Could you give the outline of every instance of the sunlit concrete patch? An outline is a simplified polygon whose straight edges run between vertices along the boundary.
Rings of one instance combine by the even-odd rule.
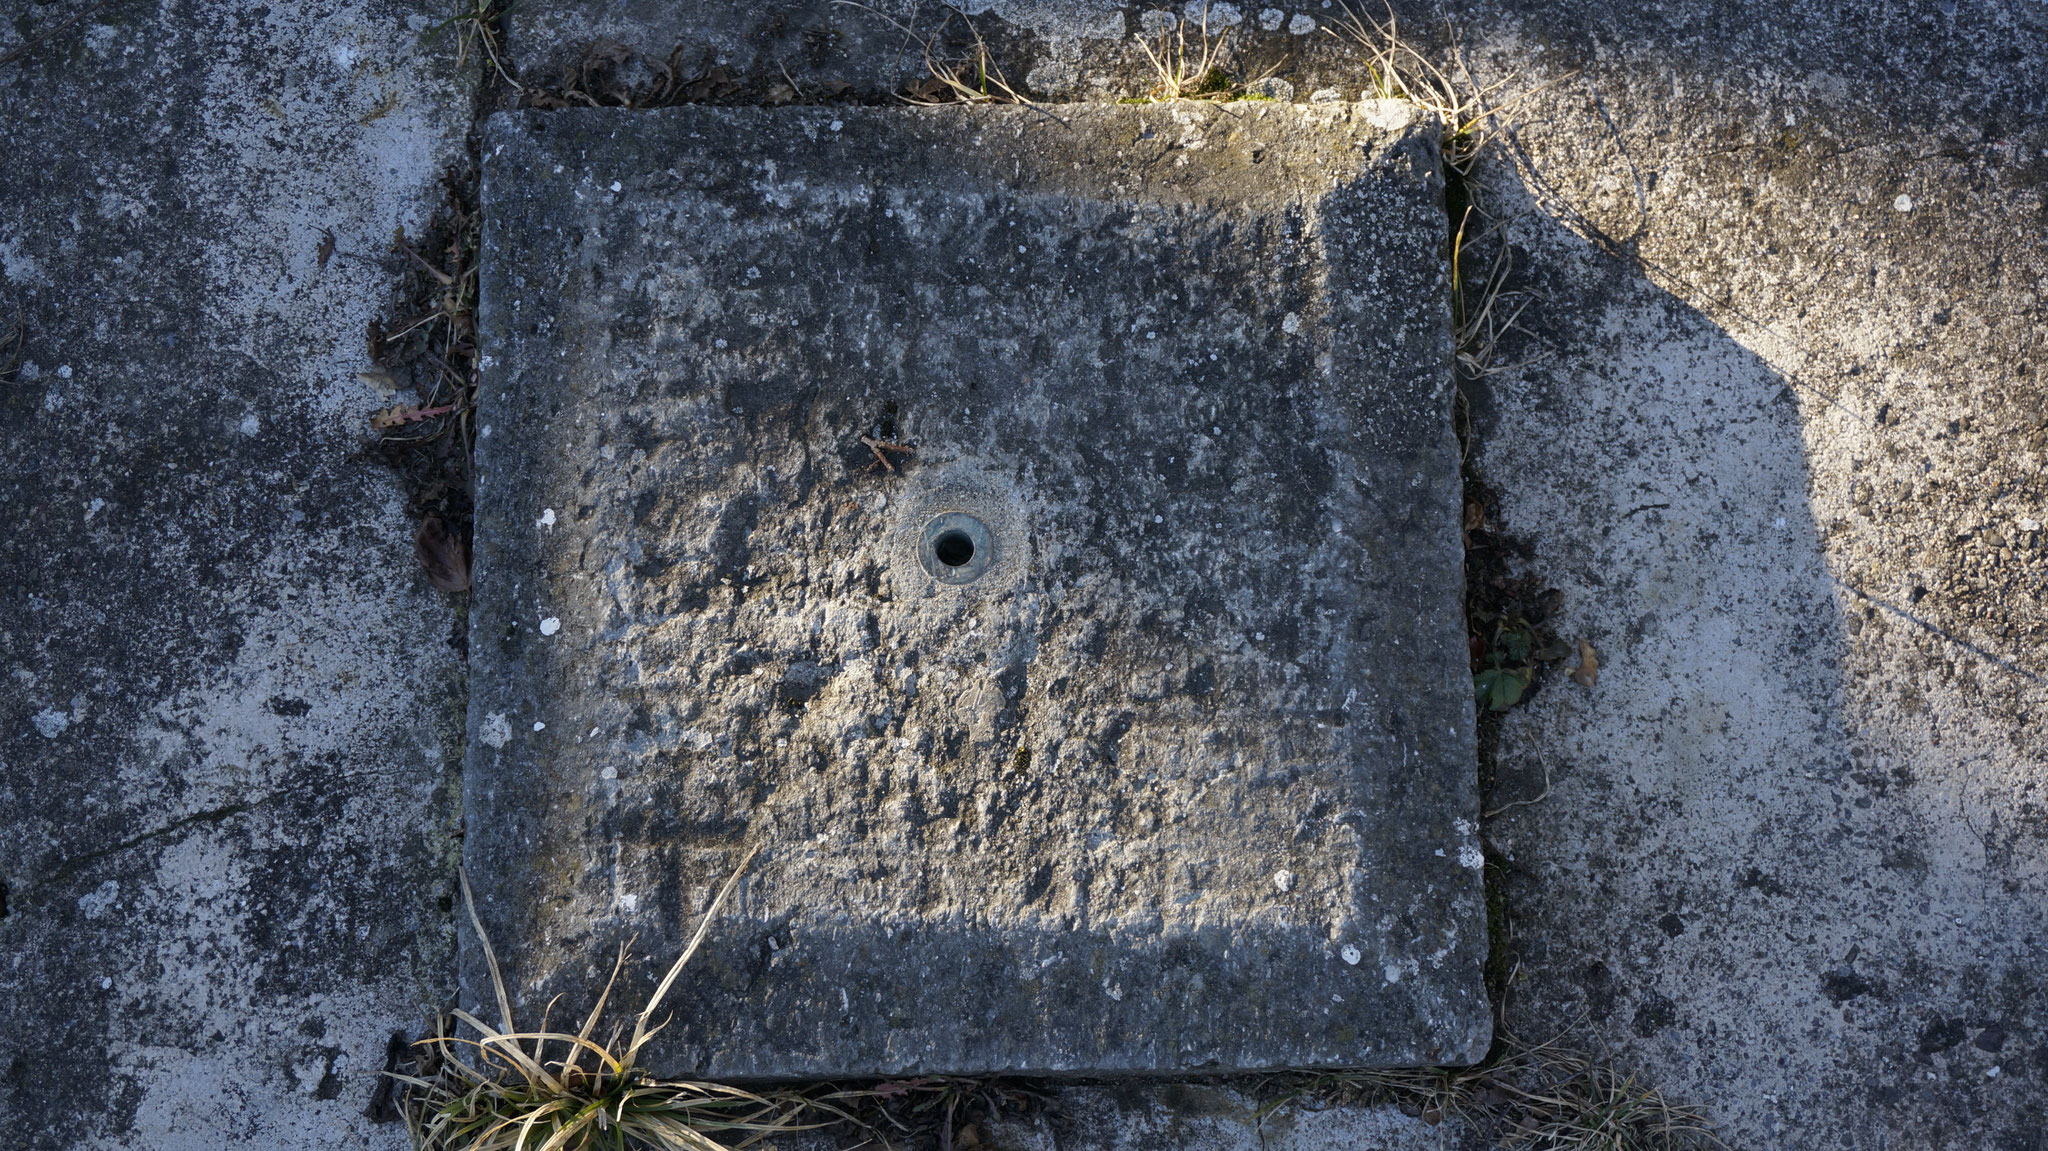
[[[1599,5],[1501,3],[1469,25],[1482,75],[1565,80],[1532,103],[1498,204],[1519,212],[1523,265],[1546,297],[1530,319],[1548,351],[1528,371],[1497,378],[1481,428],[1481,467],[1502,489],[1507,518],[1566,596],[1560,626],[1595,643],[1603,666],[1591,691],[1559,679],[1502,729],[1500,802],[1552,793],[1489,828],[1508,861],[1510,926],[1522,978],[1508,999],[1511,1025],[1538,1035],[1571,1023],[1664,1090],[1706,1107],[1732,1145],[1919,1148],[2026,1145],[2038,1138],[2048,1039],[2039,947],[2048,940],[2044,712],[2044,453],[2040,213],[2048,144],[2033,110],[2043,106],[2042,16],[2026,9],[1960,6],[1841,19],[1810,5],[1672,5],[1619,20]]]
[[[631,938],[635,990],[680,948],[710,892],[751,845],[763,852],[696,969],[684,975],[661,1066],[725,1075],[1147,1070],[1459,1062],[1483,1054],[1490,1031],[1461,578],[1459,461],[1450,430],[1449,339],[1434,129],[1400,106],[1164,108],[679,110],[500,115],[486,136],[486,338],[466,854],[522,1002],[595,996],[612,947]],[[490,986],[472,950],[467,995]]]

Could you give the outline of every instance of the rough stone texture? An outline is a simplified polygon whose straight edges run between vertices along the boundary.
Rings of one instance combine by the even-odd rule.
[[[1569,598],[1566,625],[1601,644],[1609,666],[1592,693],[1558,681],[1505,732],[1503,803],[1557,783],[1548,801],[1500,817],[1521,970],[1510,1012],[1526,1031],[1592,1011],[1579,1036],[1718,1113],[1739,1148],[2037,1146],[2043,1082],[2037,685],[1929,632],[1908,615],[2041,676],[2039,505],[2043,32],[2039,4],[1665,3],[1656,8],[1532,1],[1453,6],[1483,68],[1545,79],[1586,68],[1531,109],[1522,263],[1551,296],[1528,320],[1559,352],[1527,377],[1505,379],[1483,420],[1482,463]],[[430,643],[449,623],[411,583],[401,521],[382,483],[335,462],[375,396],[350,394],[347,356],[386,279],[353,260],[432,205],[427,178],[466,102],[423,71],[401,6],[347,6],[329,15],[211,3],[155,8],[119,4],[0,71],[0,312],[24,305],[36,378],[8,381],[9,497],[19,508],[4,555],[10,678],[0,798],[18,847],[1,859],[0,998],[7,1034],[0,1112],[28,1146],[350,1146],[384,1035],[415,1018],[401,949],[351,936],[356,924],[414,915],[419,868],[400,866],[398,884],[302,895],[308,871],[356,877],[439,811],[404,788],[449,746],[430,721],[453,667]],[[247,812],[239,766],[268,783],[317,777],[350,803],[325,826],[281,797]],[[208,740],[179,780],[119,734],[178,698],[163,724]],[[398,668],[317,695],[310,665],[275,660],[264,614],[289,621],[321,669]],[[787,63],[809,97],[829,74],[793,50],[732,68],[761,100]],[[1127,57],[1098,72],[1079,33],[1072,91],[1122,93],[1143,83]],[[0,56],[67,10],[17,1],[0,24]],[[1132,1107],[1063,1128],[1062,1147],[1114,1142],[1136,1119]],[[1157,1088],[1164,1141],[1189,1146],[1202,1105]],[[1598,252],[1587,226],[1636,244],[1660,271]],[[988,10],[977,23],[1029,45],[1030,17]],[[1769,394],[1773,380],[1797,380],[1794,403],[1720,415]],[[341,254],[314,267],[320,225],[334,225]],[[1404,5],[1405,26],[1435,35],[1431,11]],[[427,751],[385,755],[361,735]]]
[[[1045,1109],[1027,1117],[1004,1117],[988,1124],[989,1143],[997,1151],[1069,1151],[1078,1147],[1110,1151],[1305,1151],[1336,1147],[1351,1151],[1448,1151],[1450,1130],[1405,1116],[1392,1107],[1352,1107],[1320,1109],[1288,1105],[1264,1114],[1262,1102],[1233,1089],[1202,1085],[1130,1085],[1115,1087],[1078,1087],[1055,1091]]]
[[[1458,1062],[1479,1057],[1488,1043],[1470,697],[1460,603],[1457,453],[1450,432],[1443,222],[1433,129],[1390,105],[1067,107],[1060,120],[1023,108],[596,111],[494,117],[486,138],[483,402],[466,855],[522,1000],[594,997],[605,973],[591,959],[633,936],[641,984],[679,949],[709,894],[749,844],[764,848],[724,923],[679,989],[659,1067],[740,1076],[1004,1070],[1050,1072]],[[995,563],[974,583],[942,587],[918,563],[922,526],[945,510],[978,515],[995,534]],[[870,468],[863,432],[916,445],[899,474]],[[490,986],[471,953],[466,995]]]
[[[14,1147],[180,1149],[400,1146],[404,1134],[363,1117],[391,1033],[415,1028],[453,976],[446,904],[460,727],[460,664],[448,641],[457,613],[419,578],[399,492],[381,467],[356,455],[377,394],[355,382],[365,327],[393,282],[386,252],[394,226],[423,224],[440,167],[458,153],[468,106],[450,59],[417,43],[427,6],[376,3],[260,8],[115,4],[0,69],[0,334],[19,313],[27,331],[18,370],[1,377],[0,526],[0,822],[9,839],[0,863],[0,1124]],[[0,57],[82,8],[13,4],[0,34]],[[322,229],[333,229],[335,255],[320,267]]]
[[[1327,87],[1326,98],[1355,98],[1366,80],[1344,38],[1346,10],[1332,3],[1269,5],[1221,3],[1129,4],[1103,0],[980,0],[956,6],[918,0],[882,0],[861,6],[825,0],[779,0],[745,5],[703,0],[558,0],[517,5],[506,14],[507,44],[518,79],[525,84],[606,88],[644,100],[672,81],[688,86],[694,97],[748,103],[887,96],[932,76],[926,60],[957,68],[976,61],[976,36],[988,47],[988,61],[1015,89],[1040,98],[1102,100],[1146,94],[1160,80],[1152,57],[1194,76],[1205,57],[1247,78],[1268,76],[1281,82],[1272,92],[1305,101]]]
[[[1481,424],[1481,468],[1502,490],[1507,519],[1566,597],[1562,627],[1602,649],[1602,671],[1592,691],[1560,680],[1505,725],[1499,803],[1553,791],[1488,827],[1511,864],[1508,903],[1519,971],[1509,1023],[1537,1036],[1586,1013],[1578,1041],[1602,1046],[1665,1090],[1708,1107],[1736,1147],[2039,1148],[2048,1110],[2048,853],[2044,582],[2048,389],[2042,366],[2048,11],[2039,5],[1664,4],[1661,8],[1549,3],[1473,8],[1464,19],[1480,69],[1540,81],[1583,70],[1535,100],[1518,135],[1525,165],[1496,195],[1504,210],[1521,210],[1519,263],[1545,295],[1529,320],[1546,358],[1499,380]]]

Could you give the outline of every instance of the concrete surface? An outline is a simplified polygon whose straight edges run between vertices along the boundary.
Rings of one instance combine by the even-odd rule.
[[[1553,792],[1493,820],[1519,968],[1509,1022],[1536,1036],[1584,1015],[1573,1037],[1718,1115],[1737,1148],[2037,1148],[2043,1123],[2041,696],[2041,436],[2043,9],[2039,3],[1668,2],[1656,7],[1506,0],[1453,6],[1480,69],[1542,80],[1585,71],[1539,98],[1497,205],[1523,208],[1521,265],[1550,298],[1526,319],[1552,356],[1481,398],[1481,465],[1567,602],[1563,627],[1600,644],[1607,667],[1590,691],[1555,677],[1500,734],[1501,803]],[[342,259],[313,268],[320,224],[336,228],[340,253],[379,251],[393,222],[422,219],[435,201],[428,180],[468,108],[399,32],[421,11],[353,5],[327,17],[217,3],[149,8],[118,3],[0,71],[0,287],[26,310],[36,378],[8,380],[9,502],[70,500],[76,515],[16,516],[6,550],[10,681],[1,801],[21,847],[4,857],[5,1115],[30,1147],[329,1146],[393,1140],[356,1120],[386,1032],[416,1019],[399,944],[348,941],[361,919],[295,919],[314,871],[382,854],[448,810],[364,769],[449,762],[454,740],[430,718],[453,666],[413,640],[450,624],[413,582],[394,496],[341,464],[373,396],[348,397],[345,357],[389,282]],[[281,656],[262,613],[289,619],[326,670],[355,658],[380,674],[320,697]],[[324,826],[239,781],[232,764],[266,787],[310,773],[356,804]],[[1134,91],[1126,64],[1094,72],[1078,32],[1069,75],[1041,75],[1044,91]],[[1160,1146],[1208,1146],[1199,1106],[1158,1088]],[[178,779],[129,738],[142,722],[202,737]],[[62,14],[18,1],[0,24],[0,57]],[[418,867],[380,864],[378,920],[418,892]],[[1097,14],[1050,5],[994,22],[1051,27]],[[726,99],[778,99],[768,57]],[[1116,1140],[1115,1120],[1066,1131],[1063,1147]],[[426,750],[375,758],[360,729]],[[1402,5],[1405,26],[1437,37],[1430,9]],[[800,99],[825,94],[795,60]],[[1289,79],[1297,100],[1326,82]]]
[[[1345,8],[1326,0],[1290,4],[1120,3],[1110,0],[978,0],[955,7],[926,0],[891,0],[854,4],[823,0],[778,0],[744,5],[705,0],[560,0],[514,6],[506,17],[506,44],[520,83],[556,90],[576,87],[603,101],[642,104],[683,96],[731,104],[883,98],[933,77],[928,62],[957,69],[972,83],[983,83],[980,63],[1018,92],[1041,99],[1106,101],[1147,94],[1159,81],[1154,59],[1192,74],[1206,58],[1245,78],[1273,75],[1281,81],[1276,98],[1307,100],[1321,90],[1355,92],[1362,80],[1353,53],[1338,35],[1348,18]]]
[[[446,53],[419,46],[426,6],[348,3],[323,8],[115,3],[0,70],[0,332],[20,313],[27,331],[18,368],[1,378],[0,645],[7,675],[0,693],[0,883],[0,1124],[16,1147],[174,1149],[396,1147],[403,1131],[372,1126],[363,1113],[393,1031],[416,1028],[452,981],[448,904],[462,699],[454,605],[422,582],[400,493],[381,466],[357,455],[377,394],[357,383],[366,323],[384,303],[395,273],[386,254],[394,226],[419,229],[437,202],[436,176],[460,151],[470,89]],[[0,56],[85,6],[10,5]],[[317,253],[327,228],[336,244],[324,267]]]
[[[1074,1147],[1099,1147],[1116,1151],[1304,1151],[1337,1147],[1349,1151],[1445,1151],[1448,1129],[1406,1116],[1393,1107],[1284,1108],[1268,1113],[1258,1100],[1236,1089],[1210,1085],[1180,1084],[1132,1084],[1115,1087],[1071,1087],[1054,1092],[1043,1109],[1028,1115],[1005,1115],[993,1121],[984,1120],[990,1145],[1000,1151],[1059,1151]]]
[[[1507,1019],[1535,1038],[1582,1017],[1578,1038],[1718,1118],[1734,1147],[2037,1148],[2048,1128],[2048,946],[2044,606],[2048,383],[2042,367],[2048,10],[2037,4],[1829,7],[1749,3],[1616,10],[1596,4],[1493,5],[1461,13],[1476,68],[1539,82],[1577,71],[1526,109],[1519,174],[1494,172],[1499,209],[1513,214],[1525,284],[1544,293],[1516,355],[1544,357],[1482,395],[1479,467],[1502,492],[1506,523],[1565,597],[1559,627],[1603,653],[1595,688],[1557,681],[1504,725],[1496,806],[1553,788],[1547,801],[1503,813],[1487,834],[1509,863],[1511,951],[1520,964]]]
[[[679,1019],[652,1062],[666,1074],[834,1077],[925,1072],[1087,1073],[1474,1062],[1490,1043],[1471,699],[1459,582],[1461,489],[1451,421],[1450,338],[1435,126],[1404,104],[1279,105],[1063,108],[1061,121],[1027,108],[593,110],[496,116],[484,138],[483,389],[466,854],[493,935],[527,942],[506,964],[525,1003],[593,1002],[607,974],[588,959],[635,938],[629,999],[651,985],[743,850],[764,849],[719,928],[675,991]],[[919,547],[941,516],[978,518],[988,568],[959,583]],[[464,996],[487,1003],[490,975],[470,952]],[[862,435],[915,446],[882,470]]]

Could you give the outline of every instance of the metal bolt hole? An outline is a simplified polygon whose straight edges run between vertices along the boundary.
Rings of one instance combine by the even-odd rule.
[[[949,530],[939,535],[933,542],[933,553],[940,562],[951,568],[962,567],[973,560],[975,552],[974,541],[965,531]]]

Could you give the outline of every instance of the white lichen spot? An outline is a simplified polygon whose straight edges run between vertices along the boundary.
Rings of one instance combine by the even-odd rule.
[[[72,378],[73,372],[71,366],[67,364],[63,364],[56,369],[56,373],[59,378],[68,380]]]
[[[1895,200],[1893,205],[1896,210],[1903,213],[1912,211],[1914,205],[1914,201],[1910,195],[1904,194],[1900,194]]]
[[[844,126],[843,121],[839,120],[834,120],[829,123],[830,130],[836,133],[842,130]]]
[[[1346,944],[1340,950],[1339,955],[1347,965],[1356,966],[1361,962],[1362,952],[1356,945]]]
[[[1401,964],[1395,963],[1388,963],[1383,965],[1383,978],[1388,983],[1398,983],[1403,975]]]
[[[1291,870],[1282,869],[1274,873],[1272,880],[1277,890],[1283,893],[1291,891],[1294,884],[1295,877]]]
[[[556,515],[554,509],[547,507],[536,521],[536,528],[550,528],[556,524]]]
[[[259,418],[253,414],[245,416],[240,422],[239,427],[241,434],[252,437],[260,433],[261,427]]]
[[[1225,2],[1211,2],[1207,0],[1189,0],[1183,10],[1188,22],[1198,27],[1206,27],[1211,30],[1236,26],[1243,22],[1242,10],[1235,5]]]
[[[1299,333],[1301,326],[1301,319],[1297,313],[1289,312],[1284,317],[1281,325],[1283,332],[1290,335]]]
[[[539,626],[540,635],[551,636],[557,633],[561,627],[561,622],[558,617],[551,616],[541,619]]]
[[[1120,985],[1113,985],[1109,980],[1105,979],[1103,983],[1103,987],[1106,994],[1114,1001],[1120,1002],[1123,997],[1123,990]]]
[[[623,186],[621,182],[617,181],[613,181],[609,186],[609,190],[614,194],[622,192]]]
[[[54,739],[69,727],[71,721],[67,714],[52,707],[44,709],[33,716],[31,721],[39,733],[47,739]]]
[[[1279,31],[1286,19],[1285,11],[1275,8],[1268,8],[1261,11],[1259,15],[1259,24],[1262,30],[1269,32]]]
[[[537,733],[545,730],[547,724],[543,721],[536,721],[532,726],[532,730]]]
[[[106,506],[106,501],[101,498],[94,498],[85,505],[84,521],[89,523],[96,514]]]
[[[1143,13],[1139,19],[1140,26],[1144,34],[1150,36],[1158,36],[1173,29],[1178,22],[1170,12],[1155,9]]]
[[[1316,104],[1339,103],[1343,98],[1342,93],[1336,88],[1321,88],[1311,93],[1310,102]]]
[[[1315,31],[1317,24],[1313,18],[1305,14],[1296,14],[1289,23],[1288,30],[1293,35],[1306,35]]]
[[[1471,844],[1460,846],[1458,856],[1459,862],[1463,867],[1476,870],[1483,869],[1485,861],[1483,852],[1478,846]]]
[[[109,879],[78,900],[77,905],[88,920],[96,920],[106,912],[119,895],[119,883]]]
[[[508,719],[504,714],[494,712],[487,715],[479,729],[479,739],[485,745],[493,748],[502,749],[511,741],[512,733]]]

